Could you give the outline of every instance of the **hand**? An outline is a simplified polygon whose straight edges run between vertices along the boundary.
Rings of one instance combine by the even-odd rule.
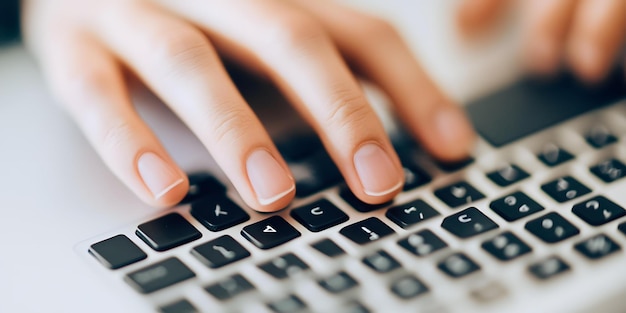
[[[396,108],[415,136],[437,157],[450,160],[465,157],[471,149],[473,131],[462,111],[448,99],[426,75],[396,31],[386,22],[329,1],[293,0],[161,1],[139,0],[24,0],[24,20],[26,40],[39,61],[54,94],[72,116],[110,169],[145,202],[160,207],[175,205],[188,191],[188,181],[183,171],[176,165],[152,132],[133,109],[123,75],[123,68],[133,72],[180,117],[203,143],[249,206],[260,211],[274,211],[285,207],[294,196],[294,182],[287,166],[259,121],[237,90],[221,64],[218,54],[264,74],[274,82],[316,131],[353,192],[363,201],[377,203],[388,201],[400,191],[404,172],[381,124],[342,57],[350,60],[354,67],[382,88],[396,104]]]
[[[601,81],[614,65],[626,41],[626,0],[525,0],[518,3],[522,7],[526,34],[524,54],[530,70],[539,74],[553,74],[558,71],[562,63],[566,63],[582,80],[591,83]],[[497,0],[463,0],[458,15],[458,24],[465,33],[475,33],[491,25],[507,5],[507,1]]]

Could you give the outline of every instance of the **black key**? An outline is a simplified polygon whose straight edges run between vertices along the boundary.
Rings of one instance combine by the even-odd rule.
[[[346,253],[345,252],[345,251],[330,239],[323,239],[310,245],[314,248],[325,255],[332,258],[340,256]]]
[[[194,313],[199,312],[188,300],[184,299],[172,303],[161,307],[160,306],[159,311],[162,313]]]
[[[474,162],[474,159],[470,157],[467,158],[459,161],[449,162],[445,161],[435,160],[435,162],[440,169],[446,172],[452,172],[457,171],[466,167]]]
[[[250,256],[249,252],[229,235],[224,235],[201,245],[195,247],[191,250],[191,254],[198,258],[202,263],[211,268],[218,268],[232,263]]]
[[[390,227],[386,225],[378,219],[374,217],[369,218],[361,221],[351,225],[345,227],[340,230],[340,233],[354,242],[361,245],[366,244],[372,242],[389,235],[393,234],[394,232]]]
[[[293,210],[291,212],[291,216],[312,232],[318,232],[342,223],[348,220],[348,216],[342,211],[329,201],[325,199],[321,199],[310,204]]]
[[[437,211],[425,202],[421,200],[417,200],[415,201],[391,208],[386,212],[386,216],[392,221],[402,228],[406,228],[416,224],[429,218],[440,215]]]
[[[302,311],[306,309],[306,305],[301,299],[294,295],[289,295],[288,297],[274,301],[275,302],[268,303],[268,307],[272,310],[277,313],[291,313],[298,312]]]
[[[91,245],[88,251],[92,255],[107,268],[113,269],[117,269],[144,259],[148,256],[144,252],[127,237],[123,235],[118,235]]]
[[[529,266],[529,270],[532,275],[541,280],[546,280],[552,278],[569,270],[570,266],[566,263],[559,257],[554,256],[533,264]]]
[[[405,299],[411,299],[419,296],[428,292],[429,288],[425,284],[415,277],[411,275],[407,275],[409,276],[404,276],[392,282],[391,286],[391,290],[394,294],[400,298]]]
[[[403,163],[403,169],[405,181],[403,188],[404,191],[411,190],[424,185],[430,182],[431,178],[426,172],[416,165],[407,164]]]
[[[609,159],[598,164],[590,168],[591,172],[606,183],[610,183],[622,178],[626,175],[626,165],[619,161],[615,159]]]
[[[223,301],[228,300],[240,294],[254,290],[256,288],[245,278],[241,274],[236,274],[221,281],[211,285],[205,288],[205,290],[216,298]]]
[[[335,294],[345,291],[357,286],[359,284],[350,275],[343,271],[336,274],[326,278],[318,281],[319,285],[329,292]]]
[[[443,221],[441,226],[458,237],[463,238],[467,238],[495,229],[499,227],[499,226],[476,208],[474,206],[450,216],[446,217]]]
[[[547,144],[543,149],[537,157],[547,166],[554,167],[573,159],[575,157],[571,153],[553,144]]]
[[[398,242],[399,245],[415,255],[421,257],[429,255],[435,252],[448,246],[445,242],[429,230],[423,230],[416,233],[412,234],[408,237]]]
[[[354,301],[345,306],[345,308],[340,312],[347,313],[370,313],[371,311],[362,304],[358,302]]]
[[[621,250],[620,246],[610,238],[603,234],[600,234],[583,241],[579,243],[574,246],[575,249],[586,257],[592,260],[600,259],[613,253]]]
[[[614,136],[609,130],[602,126],[596,126],[589,131],[585,137],[586,141],[594,148],[599,149],[611,144],[617,142],[617,137]]]
[[[624,234],[626,235],[626,222],[622,223],[618,225],[618,230]]]
[[[322,190],[338,184],[343,180],[341,174],[332,160],[328,155],[324,149],[318,151],[309,157],[296,163],[290,163],[289,166],[296,182],[296,196],[301,198],[309,196]]]
[[[400,263],[394,258],[386,252],[382,250],[378,250],[380,251],[375,252],[364,257],[362,262],[375,271],[379,273],[387,273],[399,268],[400,268]]]
[[[566,220],[557,213],[551,212],[539,218],[529,221],[525,226],[526,229],[542,240],[547,243],[556,243],[578,234],[580,230]]]
[[[261,249],[269,249],[280,245],[300,236],[301,234],[294,227],[289,224],[280,216],[273,216],[266,219],[247,226],[242,229],[241,234],[248,240]]]
[[[434,192],[436,196],[450,207],[455,208],[478,200],[484,198],[484,195],[479,191],[466,182],[462,181],[461,182],[438,189]]]
[[[541,189],[555,200],[562,203],[576,198],[591,192],[591,190],[581,183],[575,179],[570,176],[566,176],[553,181],[552,181],[541,186]]]
[[[369,212],[383,208],[388,206],[392,203],[391,201],[384,203],[375,205],[366,203],[358,199],[348,188],[344,186],[340,191],[340,196],[351,206],[355,209],[360,212]]]
[[[480,270],[480,266],[464,254],[462,253],[456,253],[449,256],[438,263],[438,268],[451,277],[456,278],[460,278],[470,274],[476,271]]]
[[[597,196],[584,202],[574,205],[572,209],[572,212],[589,224],[595,226],[599,226],[607,223],[626,215],[626,210],[613,202],[602,196]]]
[[[195,274],[177,258],[172,257],[152,265],[130,273],[125,276],[124,280],[139,292],[146,294],[165,288],[196,276]]]
[[[482,244],[482,248],[498,259],[502,261],[507,261],[512,260],[518,257],[528,253],[533,250],[525,243],[511,232],[507,231],[507,232],[501,234],[492,239],[487,241]]]
[[[519,191],[498,199],[490,203],[490,208],[504,219],[510,222],[526,217],[540,211],[544,210],[544,208],[525,194]]]
[[[211,231],[220,231],[244,222],[250,219],[249,215],[239,206],[225,196],[210,196],[212,197],[207,197],[192,204],[191,215]]]
[[[487,177],[493,181],[493,182],[502,187],[506,187],[522,180],[529,177],[530,175],[519,167],[515,165],[509,165],[507,166],[487,174]]]
[[[199,172],[197,173],[193,173],[188,175],[190,187],[188,192],[186,196],[181,200],[181,204],[190,203],[208,195],[223,195],[226,191],[226,187],[210,174],[205,172]]]
[[[272,276],[278,279],[283,279],[287,278],[292,275],[302,272],[310,268],[309,266],[298,257],[292,253],[287,253],[271,260],[265,263],[259,265],[259,268],[266,272]]]
[[[136,234],[139,237],[152,248],[157,251],[164,251],[187,243],[203,237],[201,233],[185,219],[180,215],[176,213],[171,213],[161,217],[139,225]]]

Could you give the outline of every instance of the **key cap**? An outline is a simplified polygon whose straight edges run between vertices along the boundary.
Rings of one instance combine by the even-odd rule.
[[[510,222],[526,217],[540,211],[544,210],[544,208],[532,199],[522,192],[519,191],[498,199],[490,203],[490,208],[504,219]]]
[[[340,191],[340,196],[352,207],[358,211],[364,213],[369,212],[383,208],[388,206],[392,203],[391,201],[380,204],[373,205],[363,202],[356,197],[347,187],[342,187]]]
[[[123,235],[118,235],[102,241],[101,241],[90,246],[88,252],[93,256],[101,263],[109,269],[117,269],[137,262],[146,258],[147,256],[144,252],[127,237]]]
[[[332,258],[340,256],[346,253],[345,252],[345,251],[334,242],[331,240],[326,238],[312,244],[310,245],[314,248],[323,254],[327,256]]]
[[[590,170],[591,172],[606,183],[611,183],[615,181],[620,179],[626,175],[626,165],[619,161],[615,159],[609,159],[591,167]]]
[[[361,221],[351,225],[345,227],[340,230],[341,234],[354,242],[361,245],[376,241],[386,236],[393,234],[394,232],[391,228],[378,219],[374,217],[369,218]]]
[[[290,163],[289,166],[296,182],[296,196],[300,198],[306,197],[322,190],[339,184],[343,179],[341,174],[332,160],[324,150],[322,149],[307,158],[295,163]]]
[[[322,287],[327,291],[334,294],[337,294],[353,288],[359,284],[351,276],[344,271],[341,272],[326,278],[318,281],[318,284]]]
[[[295,274],[300,273],[304,271],[309,269],[309,266],[293,253],[287,253],[271,260],[265,263],[259,265],[258,267],[272,276],[277,279],[284,279]]]
[[[436,196],[450,207],[455,208],[478,200],[484,198],[484,195],[479,191],[466,182],[462,181],[455,184],[444,187],[439,189],[434,192]]]
[[[622,223],[618,225],[618,230],[624,234],[626,235],[626,222]]]
[[[529,266],[529,272],[535,277],[541,280],[547,280],[563,273],[570,270],[570,266],[566,263],[559,257],[554,256],[533,264]]]
[[[201,245],[195,247],[191,250],[191,254],[198,258],[202,263],[211,268],[218,268],[235,262],[250,256],[249,252],[229,235],[224,235]]]
[[[496,184],[501,187],[506,187],[529,177],[530,175],[519,167],[515,165],[511,164],[495,171],[488,173],[487,176],[490,179]]]
[[[593,260],[597,260],[603,258],[620,250],[621,250],[620,246],[610,238],[603,234],[599,234],[575,245],[574,248],[580,253],[589,259]]]
[[[525,226],[525,228],[537,237],[547,243],[556,243],[578,234],[580,230],[566,220],[557,213],[551,212],[539,218],[529,221]]]
[[[532,251],[532,249],[524,242],[512,233],[507,231],[490,240],[486,241],[481,245],[483,249],[490,253],[493,256],[502,261],[509,261],[517,258]]]
[[[556,201],[562,203],[571,200],[589,193],[591,190],[581,183],[576,180],[570,176],[566,176],[553,181],[552,181],[541,186],[541,189],[550,196]]]
[[[538,157],[544,164],[550,167],[555,167],[561,164],[573,159],[575,157],[571,153],[553,144],[547,144],[540,153]]]
[[[586,141],[593,147],[597,149],[600,149],[606,146],[617,142],[617,138],[605,127],[600,125],[597,125],[590,130],[585,137]]]
[[[294,209],[290,213],[293,218],[312,232],[318,232],[342,223],[348,220],[348,216],[342,211],[329,201],[325,199],[322,199],[305,206]]]
[[[185,265],[178,259],[174,257],[171,257],[164,260],[136,271],[130,273],[125,276],[124,280],[139,292],[146,294],[165,288],[196,276],[186,265]]]
[[[306,309],[306,304],[298,297],[294,295],[290,295],[285,298],[268,303],[268,307],[277,313],[291,313],[298,312],[302,311]]]
[[[161,307],[159,308],[159,312],[164,313],[194,313],[199,312],[189,301],[185,299],[181,299],[181,300],[175,302]]]
[[[574,205],[572,209],[572,212],[589,224],[595,226],[600,226],[626,215],[626,210],[613,202],[602,196],[597,196],[584,202]]]
[[[437,160],[435,160],[435,162],[439,168],[445,172],[452,172],[460,170],[466,167],[474,162],[474,159],[470,157],[467,158],[459,161],[449,162]]]
[[[379,273],[387,273],[399,268],[400,268],[400,263],[394,258],[386,252],[381,250],[375,252],[364,257],[362,262],[375,271]]]
[[[188,175],[189,182],[190,186],[187,195],[182,199],[180,203],[184,204],[193,202],[203,197],[210,195],[223,195],[226,191],[226,187],[222,184],[213,176],[206,172],[199,172],[195,173],[192,173]]]
[[[139,225],[136,231],[136,235],[149,245],[152,248],[157,251],[165,251],[203,237],[199,231],[180,215],[176,213],[171,213],[161,217]]]
[[[425,202],[422,200],[415,200],[415,201],[391,208],[386,212],[386,216],[394,223],[403,228],[407,228],[420,222],[439,215],[437,211]]]
[[[411,275],[407,275],[393,281],[391,285],[391,292],[400,298],[405,299],[410,299],[415,298],[419,296],[428,292],[429,288],[417,278]]]
[[[195,218],[208,229],[215,232],[223,230],[246,221],[250,219],[249,215],[239,206],[225,196],[209,196],[192,204],[191,215]]]
[[[460,238],[467,238],[495,229],[499,227],[499,226],[476,208],[474,206],[450,216],[446,217],[440,225],[445,229]]]
[[[429,183],[432,179],[426,172],[413,162],[409,163],[405,163],[403,160],[403,168],[405,183],[403,187],[403,191],[406,191],[414,189]]]
[[[244,227],[241,232],[242,236],[261,249],[269,249],[285,243],[302,235],[294,227],[289,224],[281,217],[277,215]]]
[[[236,274],[218,282],[213,284],[205,288],[207,292],[219,300],[223,301],[231,299],[236,296],[250,291],[254,290],[255,288],[247,279],[240,274]]]
[[[429,230],[423,230],[416,233],[412,234],[408,237],[397,242],[399,245],[408,251],[419,257],[423,257],[431,254],[448,246],[445,242]]]
[[[468,275],[479,270],[480,270],[480,266],[464,254],[462,253],[456,253],[449,256],[438,263],[438,268],[448,275],[453,278],[460,278]]]

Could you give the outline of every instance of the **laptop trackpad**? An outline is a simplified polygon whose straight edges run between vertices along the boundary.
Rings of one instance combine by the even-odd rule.
[[[549,82],[540,82],[529,79],[524,79],[485,97],[471,103],[467,107],[468,112],[479,134],[494,146],[500,147],[520,138],[591,110],[611,104],[626,97],[626,86],[623,71],[615,71],[602,85],[592,88],[586,87],[570,75],[565,74]]]

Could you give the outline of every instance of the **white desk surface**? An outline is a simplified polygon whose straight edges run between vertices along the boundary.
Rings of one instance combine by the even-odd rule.
[[[76,243],[134,221],[139,221],[153,211],[138,200],[109,173],[73,123],[51,98],[34,61],[19,44],[0,47],[0,214],[0,312],[128,312],[127,299],[109,289],[102,280],[89,270],[72,249]],[[477,47],[460,42],[454,32],[451,9],[457,1],[404,0],[388,1],[354,1],[390,18],[404,32],[430,72],[456,99],[464,99],[490,88],[512,77],[516,71],[514,49],[511,43]],[[138,97],[138,105],[176,160],[187,170],[209,167],[211,163],[208,154],[179,122],[160,105],[154,104],[150,97]],[[480,69],[490,69],[493,75],[490,81],[478,82],[475,78]]]

